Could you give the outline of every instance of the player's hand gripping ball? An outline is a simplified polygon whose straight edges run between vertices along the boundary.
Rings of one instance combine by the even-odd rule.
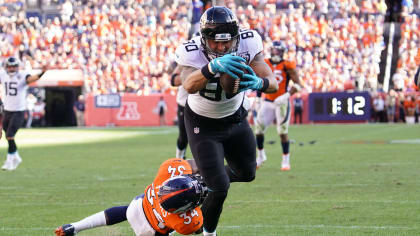
[[[227,73],[222,73],[220,77],[219,82],[223,90],[228,94],[233,95],[238,93],[239,91],[239,87],[241,79],[245,73],[246,74],[249,73],[246,69],[242,68],[241,69],[243,73],[243,74],[238,73],[234,73],[237,75],[237,78],[232,77]],[[241,63],[245,65],[245,63],[241,62]]]

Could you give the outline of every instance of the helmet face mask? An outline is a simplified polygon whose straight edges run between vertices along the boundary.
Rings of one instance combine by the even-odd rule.
[[[19,62],[16,58],[12,57],[9,57],[5,62],[5,69],[8,75],[11,76],[15,75],[18,72]]]
[[[283,59],[284,55],[287,51],[287,49],[283,42],[278,41],[274,41],[272,46],[270,50],[271,58],[270,57],[271,62],[276,64],[280,63]]]
[[[236,17],[228,8],[219,6],[214,6],[216,7],[209,8],[202,16],[200,20],[201,43],[202,43],[204,51],[209,60],[231,53],[235,53],[238,49],[239,43],[239,27],[238,20]]]

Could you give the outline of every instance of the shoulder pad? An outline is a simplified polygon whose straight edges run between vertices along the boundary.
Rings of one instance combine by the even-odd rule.
[[[263,46],[262,39],[258,32],[254,30],[241,30],[240,33],[240,44],[238,52],[238,55],[245,57],[241,54],[246,54],[248,55],[244,58],[248,60],[248,62],[249,62],[253,60],[255,56],[256,55],[262,51],[263,51]]]
[[[175,52],[175,60],[179,65],[193,67],[198,69],[202,67],[208,63],[207,59],[205,59],[204,54],[203,56],[201,52],[200,43],[196,40],[200,38],[195,37],[195,38],[178,46]]]

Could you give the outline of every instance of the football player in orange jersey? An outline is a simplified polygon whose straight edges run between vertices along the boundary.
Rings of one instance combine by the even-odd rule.
[[[199,175],[192,175],[198,172],[194,160],[184,160],[177,158],[172,158],[162,163],[152,184],[146,187],[144,193],[134,198],[128,206],[119,206],[110,208],[92,215],[74,223],[62,225],[55,230],[56,236],[65,236],[74,235],[80,231],[107,225],[111,225],[128,220],[133,230],[137,236],[142,236],[169,235],[170,232],[175,231],[181,234],[186,235],[201,232],[201,228],[203,223],[203,218],[201,210],[199,206],[203,201],[207,194],[207,189],[201,181]]]
[[[281,170],[285,171],[290,170],[288,129],[290,118],[290,103],[289,99],[292,94],[300,90],[302,83],[297,74],[296,69],[296,64],[294,61],[284,60],[283,56],[288,51],[284,43],[280,41],[273,41],[273,45],[270,49],[271,58],[265,60],[272,70],[277,80],[279,89],[276,93],[264,94],[264,99],[257,115],[255,130],[257,146],[257,168],[266,160],[266,155],[264,149],[264,134],[267,128],[275,119],[277,124],[277,131],[280,136],[283,153],[283,157]],[[288,84],[291,79],[294,83],[292,87],[288,92]]]

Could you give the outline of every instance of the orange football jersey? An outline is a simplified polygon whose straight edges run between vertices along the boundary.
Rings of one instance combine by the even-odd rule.
[[[270,67],[274,74],[279,86],[278,91],[275,93],[265,94],[265,98],[271,101],[273,101],[278,97],[287,92],[287,88],[289,80],[287,77],[286,73],[286,69],[294,69],[296,68],[296,64],[295,62],[283,60],[279,64],[273,65],[270,61],[269,59],[265,59],[265,61]]]
[[[157,194],[160,186],[163,182],[172,177],[188,174],[192,174],[192,170],[190,164],[185,160],[177,158],[172,158],[162,163],[152,184],[145,189],[145,196],[143,200],[143,208],[147,219],[152,227],[158,232],[163,234],[167,233],[172,229],[176,230],[178,233],[186,235],[191,234],[199,230],[203,223],[203,218],[201,209],[198,207],[188,212],[176,214],[170,213],[164,210],[159,203]]]

